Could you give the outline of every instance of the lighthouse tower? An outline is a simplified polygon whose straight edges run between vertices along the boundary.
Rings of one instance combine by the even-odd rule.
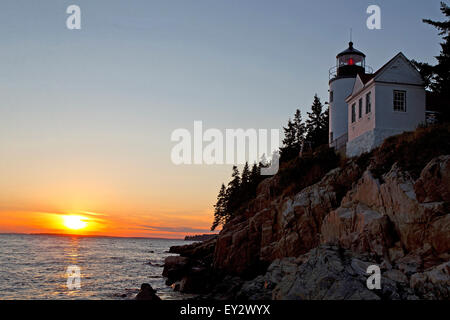
[[[329,100],[329,140],[330,146],[338,150],[345,147],[348,137],[348,107],[345,99],[351,94],[357,75],[366,73],[365,54],[357,50],[353,46],[353,42],[350,42],[348,48],[344,51],[338,54],[336,58],[336,66],[330,69],[329,91],[330,95]]]

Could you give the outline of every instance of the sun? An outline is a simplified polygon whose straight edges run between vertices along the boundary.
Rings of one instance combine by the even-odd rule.
[[[63,216],[64,226],[68,228],[73,230],[77,230],[85,228],[87,225],[86,218],[81,216],[75,215],[66,215],[68,216]]]

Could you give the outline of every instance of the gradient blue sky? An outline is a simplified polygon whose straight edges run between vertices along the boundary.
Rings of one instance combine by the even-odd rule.
[[[23,228],[11,221],[2,225],[2,218],[33,212],[62,213],[87,211],[101,213],[117,224],[105,229],[112,234],[146,235],[148,227],[139,229],[138,225],[158,225],[159,230],[207,230],[211,221],[212,207],[220,184],[229,178],[230,166],[174,166],[170,160],[170,133],[177,128],[192,128],[194,120],[202,120],[205,128],[280,128],[299,106],[305,115],[316,92],[326,102],[328,86],[328,69],[334,65],[336,54],[346,48],[352,27],[355,47],[367,54],[367,63],[376,69],[401,50],[408,58],[434,63],[433,57],[439,53],[439,37],[435,29],[421,22],[422,18],[441,19],[438,0],[414,1],[401,0],[375,1],[350,0],[282,1],[240,0],[215,1],[83,0],[42,0],[38,1],[2,0],[0,7],[0,97],[0,231],[40,231],[37,227]],[[80,5],[82,12],[82,30],[69,31],[65,26],[66,8],[72,4]],[[368,30],[366,8],[372,4],[380,5],[382,12],[382,30]],[[162,237],[174,234],[157,233]]]

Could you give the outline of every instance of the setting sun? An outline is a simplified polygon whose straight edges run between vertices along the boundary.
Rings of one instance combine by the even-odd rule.
[[[85,228],[87,226],[87,222],[86,222],[84,217],[76,215],[70,215],[66,216],[63,216],[64,226],[68,228],[73,230],[77,230]]]

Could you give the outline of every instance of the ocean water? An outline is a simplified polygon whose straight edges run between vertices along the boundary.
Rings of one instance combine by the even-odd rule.
[[[141,284],[145,282],[150,283],[162,299],[182,299],[187,296],[175,292],[164,284],[164,280],[161,274],[165,257],[172,255],[168,253],[169,247],[175,245],[184,245],[192,242],[179,240],[128,238],[87,237],[42,235],[0,234],[0,299],[133,299],[138,292]],[[80,288],[68,288],[67,283],[68,277],[67,270],[69,266],[76,266],[80,272]]]

